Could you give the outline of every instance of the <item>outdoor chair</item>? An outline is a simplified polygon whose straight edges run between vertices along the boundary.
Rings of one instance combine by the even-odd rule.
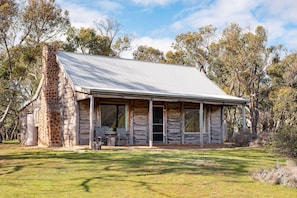
[[[125,143],[124,145],[127,145],[128,143],[128,139],[129,141],[126,130],[125,128],[118,128],[116,129],[117,141],[117,145],[121,145],[121,142],[122,140],[126,142]]]
[[[96,127],[95,136],[95,140],[96,140],[102,143],[102,144],[106,144],[106,138],[105,129],[100,127]]]

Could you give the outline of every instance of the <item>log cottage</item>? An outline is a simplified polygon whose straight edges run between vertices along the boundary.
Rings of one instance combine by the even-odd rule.
[[[43,76],[36,93],[32,99],[23,105],[20,111],[21,135],[22,142],[26,145],[53,146],[60,146],[69,147],[79,145],[93,145],[95,131],[99,128],[106,130],[106,136],[117,138],[115,133],[118,128],[125,129],[128,139],[127,144],[131,145],[180,144],[220,144],[224,143],[223,107],[230,105],[243,105],[243,110],[246,103],[245,99],[227,95],[202,73],[197,68],[184,66],[148,62],[101,56],[87,55],[57,51],[55,47],[45,46],[43,50]],[[245,128],[245,118],[242,123]]]

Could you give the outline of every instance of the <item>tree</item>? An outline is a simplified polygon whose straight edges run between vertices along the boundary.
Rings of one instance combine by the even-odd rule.
[[[166,58],[165,58],[167,63],[172,64],[185,65],[189,65],[188,61],[186,60],[184,51],[178,50],[176,51],[168,51],[166,54]]]
[[[115,21],[107,18],[99,22],[95,22],[96,29],[94,28],[80,28],[70,27],[67,32],[67,36],[66,41],[63,46],[64,51],[76,52],[80,52],[84,54],[88,54],[110,56],[119,56],[121,52],[130,49],[130,45],[131,43],[132,37],[125,35],[126,36],[115,38],[119,31],[119,24]]]
[[[116,57],[119,57],[122,52],[131,49],[131,42],[133,39],[133,37],[131,36],[125,35],[125,36],[117,38],[116,42],[112,45],[113,52]]]
[[[286,125],[293,125],[297,123],[297,54],[288,54],[284,59],[277,62],[271,65],[266,69],[271,79],[272,85],[272,90],[269,96],[273,102],[274,106],[273,105],[274,118],[277,124],[277,128]]]
[[[46,42],[51,42],[64,32],[70,23],[69,20],[67,11],[63,12],[61,8],[56,4],[54,0],[36,0],[17,2],[14,0],[0,0],[0,16],[1,20],[0,25],[0,80],[1,87],[0,92],[0,130],[4,125],[6,119],[11,116],[16,116],[15,112],[19,107],[20,103],[32,96],[34,92],[41,75],[41,51],[42,45]],[[10,118],[11,121],[18,119],[14,117],[14,119]]]
[[[271,144],[274,152],[291,158],[297,158],[297,95],[297,56],[296,52],[291,54],[287,55],[281,60],[279,55],[274,56],[273,63],[267,68],[267,72],[271,80],[271,91],[269,97],[273,104],[272,110],[274,119],[276,124],[275,128],[275,132],[273,136]]]
[[[63,47],[65,51],[69,51],[74,52],[78,51],[84,54],[89,54],[104,55],[108,56],[108,55],[112,54],[111,48],[107,47],[110,45],[106,43],[110,42],[108,37],[104,37],[97,34],[94,28],[82,28],[78,29],[74,27],[71,27],[67,32],[67,39],[66,37],[67,42],[66,43],[65,42]]]
[[[112,49],[112,44],[113,44],[117,34],[118,34],[120,25],[116,20],[113,20],[109,18],[105,18],[105,19],[98,22],[95,21],[95,25],[100,34],[103,38],[106,38],[106,40],[104,48],[107,49]]]
[[[173,46],[175,50],[183,51],[184,55],[184,59],[187,66],[188,65],[195,66],[205,73],[207,72],[210,60],[209,48],[211,43],[215,40],[215,34],[216,30],[217,29],[210,25],[209,26],[201,27],[198,32],[191,32],[179,34],[176,38],[176,42]]]
[[[256,138],[260,111],[261,111],[261,107],[260,103],[263,99],[264,94],[260,92],[265,91],[261,87],[266,85],[267,77],[265,69],[269,64],[269,58],[272,52],[266,47],[267,37],[265,29],[261,26],[257,27],[254,33],[250,31],[246,32],[236,24],[231,24],[230,26],[224,29],[223,34],[219,41],[211,46],[211,55],[212,57],[209,72],[208,71],[209,76],[219,84],[228,94],[246,98],[250,101],[248,105],[251,121],[253,138]]]
[[[160,62],[164,63],[165,62],[164,53],[161,51],[152,47],[151,47],[144,45],[140,45],[133,53],[133,58],[136,60],[148,61],[155,62]]]

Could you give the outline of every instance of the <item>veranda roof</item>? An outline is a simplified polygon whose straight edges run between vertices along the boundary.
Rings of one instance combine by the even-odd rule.
[[[122,94],[155,97],[161,97],[181,99],[188,99],[200,101],[204,101],[231,104],[241,104],[246,102],[245,99],[228,95],[223,91],[213,82],[205,76],[205,74],[194,67],[166,64],[132,60],[112,57],[88,55],[58,51],[57,54],[57,61],[68,76],[72,82],[76,91],[87,93],[101,93]]]

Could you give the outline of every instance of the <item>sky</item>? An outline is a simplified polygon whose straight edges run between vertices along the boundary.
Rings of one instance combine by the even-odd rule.
[[[264,26],[268,33],[268,46],[282,44],[291,52],[297,52],[297,0],[56,0],[56,2],[64,10],[68,10],[72,25],[78,28],[83,27],[94,27],[94,21],[98,22],[107,17],[116,20],[120,25],[120,31],[118,36],[131,35],[134,37],[131,50],[121,54],[122,58],[132,58],[132,52],[140,45],[147,45],[159,49],[165,53],[170,50],[175,38],[178,34],[196,31],[201,27],[212,24],[219,32],[232,23],[238,23],[242,28],[253,32],[258,25]]]

